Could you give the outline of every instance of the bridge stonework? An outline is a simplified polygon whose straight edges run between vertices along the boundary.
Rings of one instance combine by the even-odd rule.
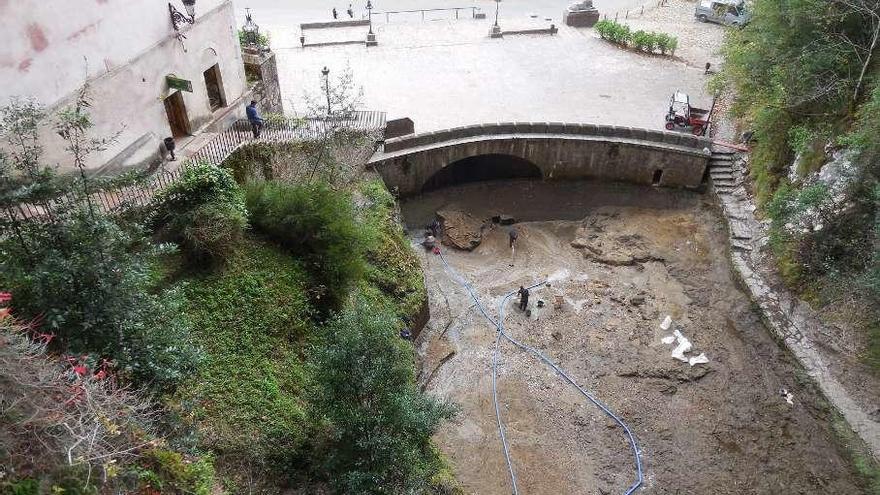
[[[625,127],[587,124],[516,122],[474,125],[421,134],[415,134],[389,139],[370,160],[389,188],[396,189],[401,197],[420,194],[425,183],[437,172],[462,159],[484,155],[507,155],[527,160],[540,168],[544,180],[594,179],[673,187],[697,187],[703,182],[710,156],[711,143],[708,139],[685,134]]]

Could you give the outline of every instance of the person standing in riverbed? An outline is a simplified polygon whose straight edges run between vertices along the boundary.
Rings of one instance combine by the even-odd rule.
[[[334,20],[336,20],[338,19],[338,15],[337,11],[334,6],[332,9],[332,15]]]
[[[352,4],[350,4],[348,9],[347,12],[350,18],[354,19],[354,12],[352,6]]]
[[[518,292],[520,298],[519,309],[524,312],[527,308],[529,299],[529,290],[521,286]]]

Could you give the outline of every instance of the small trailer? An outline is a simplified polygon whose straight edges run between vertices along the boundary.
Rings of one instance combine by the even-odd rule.
[[[687,129],[693,134],[697,136],[703,136],[709,127],[711,115],[714,108],[714,101],[711,109],[707,110],[691,106],[689,98],[689,95],[680,91],[676,91],[671,98],[668,112],[665,118],[666,122],[664,127],[668,130],[682,130]]]

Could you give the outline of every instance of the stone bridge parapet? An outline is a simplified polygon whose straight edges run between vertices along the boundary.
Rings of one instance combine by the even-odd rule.
[[[463,159],[488,155],[506,155],[526,160],[540,169],[543,179],[551,180],[598,179],[673,187],[696,187],[702,184],[710,156],[711,141],[705,138],[679,133],[618,126],[548,122],[509,122],[472,125],[388,139],[369,161],[379,172],[389,187],[396,188],[401,196],[419,194],[427,181],[440,170]]]

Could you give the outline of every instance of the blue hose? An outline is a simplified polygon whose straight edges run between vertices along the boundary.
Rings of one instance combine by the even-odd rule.
[[[505,332],[503,323],[504,319],[504,308],[511,297],[518,292],[513,291],[505,295],[498,308],[499,320],[495,320],[489,315],[477,296],[471,284],[457,273],[449,264],[440,250],[439,256],[447,270],[454,279],[466,289],[483,315],[498,330],[493,352],[492,375],[493,398],[498,426],[504,455],[507,463],[514,495],[518,495],[518,491],[515,471],[512,464],[497,395],[497,359],[500,352],[500,343],[502,337],[521,349],[531,353],[556,371],[567,382],[574,387],[593,404],[622,428],[627,436],[633,455],[637,473],[637,479],[623,495],[630,495],[638,489],[644,482],[644,477],[638,445],[629,426],[606,405],[580,386],[561,368],[539,351],[532,347],[516,340]],[[528,287],[529,291],[542,285],[542,282]]]

